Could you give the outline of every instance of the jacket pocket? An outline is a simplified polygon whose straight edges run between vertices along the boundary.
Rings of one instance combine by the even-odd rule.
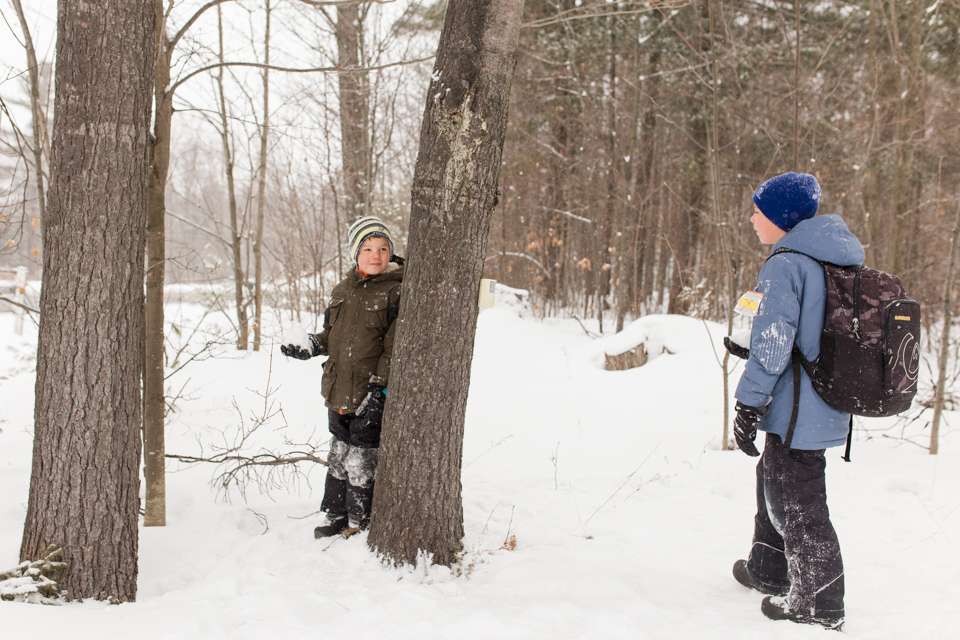
[[[325,324],[331,327],[336,323],[336,320],[342,308],[343,300],[335,298],[331,300],[324,313]]]
[[[336,378],[336,364],[332,358],[328,358],[322,365],[323,371],[321,386],[321,395],[329,401],[333,402],[331,394]]]
[[[365,311],[364,316],[365,327],[371,329],[376,329],[385,328],[387,324],[387,317],[389,302],[389,294],[385,292],[375,294],[366,300],[364,306]]]

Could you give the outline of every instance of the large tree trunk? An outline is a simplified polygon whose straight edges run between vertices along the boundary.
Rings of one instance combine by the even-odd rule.
[[[147,144],[157,25],[153,0],[108,0],[96,3],[60,2],[58,8],[55,117],[46,231],[37,371],[34,448],[30,491],[20,559],[37,558],[50,543],[62,545],[69,566],[58,585],[75,598],[134,600],[136,596],[139,492],[144,255],[148,165]]]
[[[400,318],[385,416],[369,546],[394,563],[415,563],[420,553],[431,554],[434,562],[448,565],[455,561],[463,534],[461,472],[464,419],[478,310],[477,300],[492,212],[497,202],[497,187],[523,0],[451,0],[447,10],[432,82],[428,90],[417,163],[412,188],[409,259],[402,291]]]

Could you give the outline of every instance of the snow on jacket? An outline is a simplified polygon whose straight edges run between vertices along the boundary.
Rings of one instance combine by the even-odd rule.
[[[752,327],[749,358],[735,393],[736,399],[745,405],[759,407],[770,405],[759,429],[785,437],[790,421],[794,399],[791,351],[795,342],[807,360],[814,360],[819,354],[826,299],[826,290],[822,266],[806,255],[784,253],[769,258],[761,269],[756,290],[764,295]],[[842,266],[862,265],[864,251],[859,241],[849,230],[839,215],[821,215],[799,223],[772,247],[771,254],[782,248],[800,251],[819,260]],[[816,393],[806,372],[801,370],[800,406],[791,448],[817,450],[845,444],[850,415],[832,408]]]
[[[368,392],[366,386],[371,383],[387,386],[395,333],[403,271],[402,265],[391,261],[383,273],[366,276],[357,271],[350,272],[332,291],[330,303],[324,315],[323,331],[315,335],[328,359],[324,362],[321,389],[327,407],[345,414],[354,413]]]

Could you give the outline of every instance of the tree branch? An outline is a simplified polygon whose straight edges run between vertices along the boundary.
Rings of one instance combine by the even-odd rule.
[[[0,302],[7,303],[23,309],[27,311],[27,312],[39,314],[39,310],[34,309],[30,307],[12,300],[3,296],[0,296]]]
[[[340,71],[340,67],[294,68],[281,67],[250,62],[224,62],[205,66],[188,74],[172,85],[168,93],[172,93],[181,85],[193,77],[204,72],[223,67],[249,67],[283,72],[298,73],[331,72]],[[421,59],[391,63],[362,69],[364,71],[375,71],[400,66],[416,64],[431,60],[436,56],[430,56]]]
[[[193,15],[170,40],[167,47],[167,51],[172,51],[179,41],[186,33],[193,24],[209,9],[231,0],[212,0],[198,10]]]

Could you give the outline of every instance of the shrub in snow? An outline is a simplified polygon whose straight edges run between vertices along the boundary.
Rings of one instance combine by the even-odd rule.
[[[57,581],[68,564],[56,560],[62,553],[62,548],[51,545],[45,549],[40,559],[31,561],[25,561],[13,569],[0,573],[0,600],[7,601],[19,601],[37,604],[58,604],[54,598],[58,596]]]

